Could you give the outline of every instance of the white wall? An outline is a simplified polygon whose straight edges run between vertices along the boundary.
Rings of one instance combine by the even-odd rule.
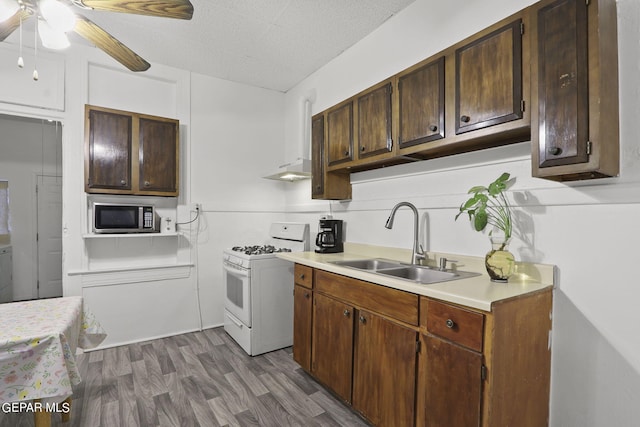
[[[214,326],[223,324],[223,300],[225,293],[222,280],[222,250],[237,245],[257,244],[266,241],[270,223],[284,218],[284,196],[282,183],[261,178],[282,162],[281,149],[284,139],[283,94],[201,75],[192,74],[192,145],[190,173],[191,177],[191,200],[201,204],[203,211],[197,245],[198,251],[198,274],[202,303],[209,308],[203,319],[204,326]]]
[[[23,74],[14,73],[16,47],[2,43],[0,47],[0,57],[12,59],[0,63],[0,76],[9,76],[16,86],[9,90],[4,84],[0,89],[0,113],[58,119],[64,122],[63,143],[63,286],[65,295],[82,295],[109,335],[102,346],[111,346],[223,324],[222,248],[266,239],[269,223],[284,216],[284,195],[281,184],[260,178],[283,161],[280,151],[284,141],[283,94],[229,82],[155,64],[145,73],[129,73],[99,50],[75,45],[63,53],[43,53],[46,61],[39,65],[40,82],[29,79],[32,64],[27,63]],[[84,104],[89,104],[180,119],[181,145],[181,195],[177,198],[136,198],[156,203],[162,213],[186,222],[195,217],[195,203],[203,207],[199,221],[179,226],[180,236],[87,239],[89,201],[106,196],[87,196],[84,192]],[[25,62],[34,55],[25,48]]]
[[[310,202],[308,182],[287,186],[287,206],[292,217],[316,221],[320,214],[332,210],[335,217],[347,221],[347,241],[410,248],[412,241],[412,223],[409,211],[401,211],[392,231],[382,225],[396,201],[407,200],[417,204],[421,215],[421,241],[430,250],[481,256],[490,248],[487,237],[471,230],[467,221],[453,221],[458,207],[465,199],[465,193],[472,185],[487,184],[505,170],[518,178],[510,196],[516,205],[519,231],[512,245],[513,252],[522,260],[557,265],[557,279],[554,303],[551,416],[550,425],[573,427],[612,425],[621,426],[637,425],[640,415],[640,343],[637,332],[640,317],[636,302],[640,296],[640,290],[635,282],[637,259],[636,243],[640,238],[640,145],[639,104],[640,70],[640,3],[635,0],[619,0],[618,4],[622,170],[620,178],[573,184],[560,184],[530,177],[530,143],[365,172],[352,175],[353,199],[346,202]],[[295,150],[299,131],[296,112],[299,99],[307,93],[315,93],[314,114],[425,58],[532,3],[528,0],[502,0],[437,2],[418,0],[370,35],[287,93],[286,150]]]

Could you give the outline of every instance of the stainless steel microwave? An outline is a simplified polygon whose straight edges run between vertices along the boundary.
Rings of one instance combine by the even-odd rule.
[[[149,233],[160,232],[160,219],[153,205],[147,205],[121,204],[105,203],[93,203],[92,207],[93,223],[93,233]]]

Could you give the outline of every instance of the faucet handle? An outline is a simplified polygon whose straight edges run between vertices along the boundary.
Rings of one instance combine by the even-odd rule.
[[[441,257],[439,261],[439,270],[446,270],[447,264],[447,262],[459,262],[456,260],[448,259],[445,257]]]

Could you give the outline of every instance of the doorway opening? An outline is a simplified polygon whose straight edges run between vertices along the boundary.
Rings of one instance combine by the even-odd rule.
[[[57,121],[6,115],[0,115],[0,181],[8,181],[8,234],[5,238],[12,251],[11,275],[12,300],[17,301],[62,296],[62,124]]]

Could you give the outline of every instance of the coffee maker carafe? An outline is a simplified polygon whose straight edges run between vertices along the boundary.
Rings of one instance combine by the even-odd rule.
[[[315,252],[322,253],[338,253],[343,252],[343,220],[325,219],[320,219],[319,224],[319,231],[316,238],[316,248]]]

